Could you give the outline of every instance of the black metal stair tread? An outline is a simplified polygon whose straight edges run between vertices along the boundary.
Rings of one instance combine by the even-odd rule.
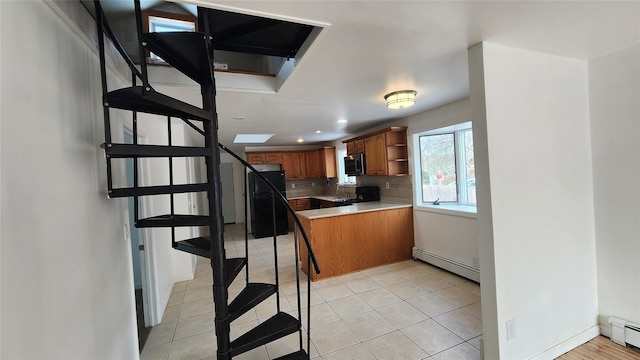
[[[309,359],[309,355],[307,354],[305,350],[300,350],[293,353],[282,356],[275,359],[273,360],[307,360]]]
[[[211,241],[209,236],[204,236],[175,242],[174,247],[176,249],[211,259]],[[224,260],[224,268],[226,285],[229,286],[240,272],[246,264],[246,258],[229,258]]]
[[[103,101],[106,106],[127,110],[190,119],[194,120],[207,121],[211,120],[211,114],[204,110],[166,95],[156,92],[152,90],[145,93],[142,86],[134,86],[111,91],[104,96]]]
[[[186,75],[193,80],[200,84],[212,84],[212,78],[210,57],[208,53],[205,38],[205,34],[200,32],[165,32],[163,33],[149,33],[143,34],[143,40],[146,44],[145,47],[178,70]]]
[[[292,316],[284,312],[280,312],[269,319],[263,322],[238,338],[231,342],[231,346],[230,355],[233,357],[250,350],[296,332],[300,327],[300,322]]]
[[[200,192],[207,191],[208,187],[208,183],[200,183],[196,184],[187,184],[173,185],[155,186],[151,186],[132,188],[114,188],[109,193],[110,198],[137,196],[142,196],[166,194],[186,193],[193,192]]]
[[[170,215],[166,214],[138,220],[135,225],[138,228],[157,227],[202,226],[208,226],[211,220],[209,216],[201,215],[186,215],[178,214]]]
[[[225,259],[224,266],[225,277],[226,281],[226,285],[229,286],[237,276],[246,264],[246,258],[229,258]]]
[[[248,283],[246,287],[241,291],[229,305],[228,307],[230,314],[230,321],[233,321],[248,311],[256,306],[276,292],[277,288],[276,285],[263,283]]]
[[[111,144],[103,145],[107,157],[114,158],[125,158],[148,157],[188,157],[207,156],[211,153],[209,148],[204,147],[182,146],[151,145],[133,144],[121,144],[113,143]]]
[[[175,249],[183,251],[203,257],[210,258],[211,244],[209,237],[198,237],[190,239],[175,242],[174,247]]]

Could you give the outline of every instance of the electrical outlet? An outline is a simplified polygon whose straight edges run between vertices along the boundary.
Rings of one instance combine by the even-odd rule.
[[[506,322],[507,338],[507,340],[513,340],[516,336],[515,319],[511,319]]]
[[[385,183],[386,189],[388,189],[390,188],[390,183],[388,181]]]
[[[295,183],[292,183],[291,186],[293,188],[295,188]]]
[[[312,182],[311,185],[313,187],[315,187],[315,182]]]

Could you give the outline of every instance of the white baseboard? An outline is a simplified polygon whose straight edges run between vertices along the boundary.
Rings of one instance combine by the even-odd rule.
[[[444,269],[461,276],[467,278],[476,282],[480,282],[480,278],[479,269],[433,253],[414,247],[413,246],[412,252],[413,258],[422,260],[428,263]]]
[[[586,330],[554,346],[531,358],[531,360],[543,360],[554,359],[571,350],[579,346],[600,335],[600,330],[598,325],[594,325]]]

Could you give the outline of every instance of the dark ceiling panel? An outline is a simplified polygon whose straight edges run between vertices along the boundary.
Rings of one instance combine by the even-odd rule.
[[[205,9],[209,14],[209,20],[214,36],[213,42],[215,50],[221,50],[253,54],[286,57],[294,57],[313,29],[313,26],[241,14],[212,9]]]

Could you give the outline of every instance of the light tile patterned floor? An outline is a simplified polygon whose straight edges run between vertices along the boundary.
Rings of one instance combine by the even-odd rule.
[[[320,360],[361,359],[395,360],[402,359],[480,359],[481,316],[480,305],[480,289],[478,284],[419,261],[405,261],[324,280],[313,282],[311,290],[311,358]],[[208,258],[198,258],[195,280],[176,283],[161,324],[153,328],[141,355],[142,359],[215,359],[216,342],[213,325],[212,274]],[[283,311],[297,314],[293,243],[292,235],[277,237],[281,293],[280,306]],[[250,265],[249,270],[251,281],[273,282],[274,275],[273,246],[272,238],[249,240]],[[275,313],[275,295],[232,323],[232,340]],[[237,359],[272,359],[297,350],[298,335],[294,334],[241,355]],[[228,257],[244,256],[244,224],[236,224],[225,227],[225,245]],[[245,277],[242,273],[229,288],[231,299],[242,289]],[[305,280],[302,287],[303,325],[307,329],[306,309],[307,293]]]

